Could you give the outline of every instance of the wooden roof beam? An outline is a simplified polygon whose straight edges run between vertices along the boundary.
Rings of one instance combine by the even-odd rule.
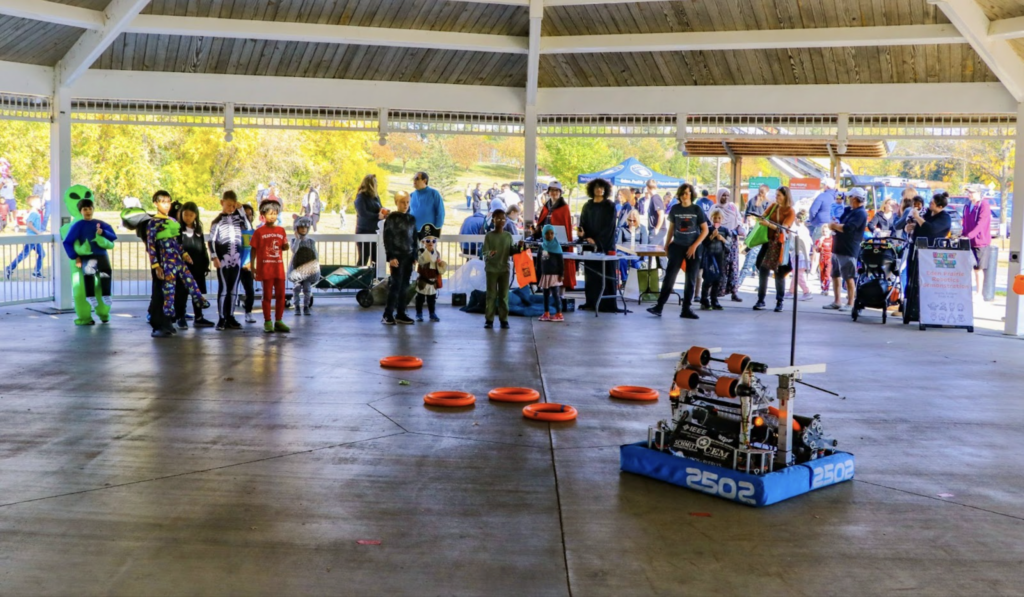
[[[811,48],[864,46],[888,46],[954,44],[966,43],[966,39],[952,24],[928,25],[828,28],[744,31],[566,36],[550,36],[542,39],[541,54],[634,52],[741,50]]]
[[[138,15],[127,28],[126,32],[160,35],[204,36],[220,38],[232,38],[380,46],[458,50],[513,54],[528,54],[528,43],[525,37],[372,27],[363,27],[270,21],[152,15]]]
[[[973,48],[999,79],[1018,103],[1024,101],[1024,61],[1005,39],[990,38],[991,23],[982,9],[974,0],[929,0],[930,3],[936,4],[964,36]]]
[[[0,0],[0,14],[16,17],[93,30],[97,30],[103,27],[103,12],[44,0]]]
[[[99,29],[85,32],[58,63],[55,68],[55,87],[66,88],[87,71],[114,40],[126,29],[128,25],[151,0],[112,0],[103,13],[103,26]]]
[[[1024,17],[1013,18],[1000,20],[990,22],[988,33],[990,38],[997,39],[1006,40],[1024,38]]]

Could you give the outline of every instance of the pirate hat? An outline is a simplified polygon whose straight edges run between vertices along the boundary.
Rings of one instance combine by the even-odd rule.
[[[426,223],[420,230],[418,235],[420,241],[427,239],[435,239],[435,240],[439,237],[440,231],[437,227],[432,224]]]

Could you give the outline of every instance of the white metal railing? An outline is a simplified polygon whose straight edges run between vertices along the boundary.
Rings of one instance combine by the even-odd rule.
[[[301,106],[251,105],[235,104],[233,115],[233,125],[237,128],[286,129],[328,130],[364,131],[377,131],[379,127],[379,111],[375,109],[357,109]]]
[[[551,114],[538,116],[538,135],[548,137],[594,136],[601,137],[674,137],[676,130],[676,115],[660,114],[634,115],[565,115]]]
[[[0,267],[4,268],[0,274],[0,305],[11,305],[27,303],[52,301],[54,297],[53,270],[52,265],[56,247],[53,243],[53,235],[0,235]],[[20,262],[12,272],[11,267],[20,257]],[[42,250],[43,255],[40,260],[36,247]],[[34,275],[38,270],[39,276]]]
[[[395,110],[389,110],[388,115],[388,130],[392,132],[402,132],[448,134],[468,134],[514,136],[523,136],[525,132],[524,116],[519,114],[505,114]]]
[[[219,103],[199,102],[168,102],[133,100],[75,99],[72,103],[72,123],[156,125],[202,127],[222,127],[224,123],[224,105]]]
[[[0,120],[12,120],[42,122],[48,122],[51,116],[50,97],[42,96],[8,93],[0,93]]]

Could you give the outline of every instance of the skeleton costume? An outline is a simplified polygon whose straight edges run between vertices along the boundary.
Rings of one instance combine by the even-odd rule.
[[[417,268],[417,275],[415,304],[417,316],[417,320],[422,321],[423,306],[426,301],[431,321],[440,321],[436,314],[436,301],[438,289],[442,287],[442,274],[447,270],[436,247],[439,232],[436,227],[428,223],[420,230],[420,248],[418,249],[416,262]],[[426,241],[433,241],[434,245],[430,248],[426,248]]]
[[[294,226],[296,233],[292,241],[291,246],[293,253],[288,274],[293,286],[296,315],[309,315],[312,302],[311,289],[320,277],[318,258],[318,253],[315,240],[308,235],[308,231],[312,229],[313,221],[308,217],[301,217],[295,221]],[[307,234],[301,236],[297,232],[299,228],[307,228]]]
[[[218,270],[218,307],[219,323],[234,322],[233,307],[243,263],[243,233],[252,230],[252,226],[246,217],[243,210],[237,210],[230,214],[221,213],[213,220],[208,237],[209,250],[215,258],[220,260],[221,266]]]

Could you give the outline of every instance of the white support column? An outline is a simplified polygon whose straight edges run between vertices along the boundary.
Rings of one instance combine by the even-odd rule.
[[[1006,335],[1019,336],[1024,336],[1024,296],[1013,293],[1012,288],[1015,277],[1022,273],[1022,246],[1024,246],[1024,200],[1017,207],[1016,217],[1011,218],[1009,268],[1007,290],[1007,302],[1004,331]],[[1021,173],[1024,181],[1024,126],[1018,125],[1015,138],[1016,148],[1014,168],[1014,173]],[[1024,122],[1024,102],[1018,106],[1018,123]],[[1014,193],[1014,204],[1021,194]],[[1016,181],[1014,185],[1016,191]]]
[[[527,105],[524,122],[525,130],[524,190],[524,222],[531,223],[535,217],[534,208],[537,177],[537,124],[538,120],[536,106]]]
[[[535,216],[534,210],[536,195],[537,171],[537,97],[539,70],[539,56],[541,37],[541,25],[543,17],[543,0],[530,0],[530,20],[524,129],[525,156],[524,163],[524,222],[532,223]]]
[[[55,238],[51,251],[53,271],[55,307],[62,310],[70,310],[73,306],[71,287],[71,263],[65,254],[61,242],[60,227],[71,218],[63,200],[64,194],[71,185],[71,96],[70,90],[57,88],[52,98],[52,111],[50,131],[50,174],[51,192],[50,196],[49,227]]]

